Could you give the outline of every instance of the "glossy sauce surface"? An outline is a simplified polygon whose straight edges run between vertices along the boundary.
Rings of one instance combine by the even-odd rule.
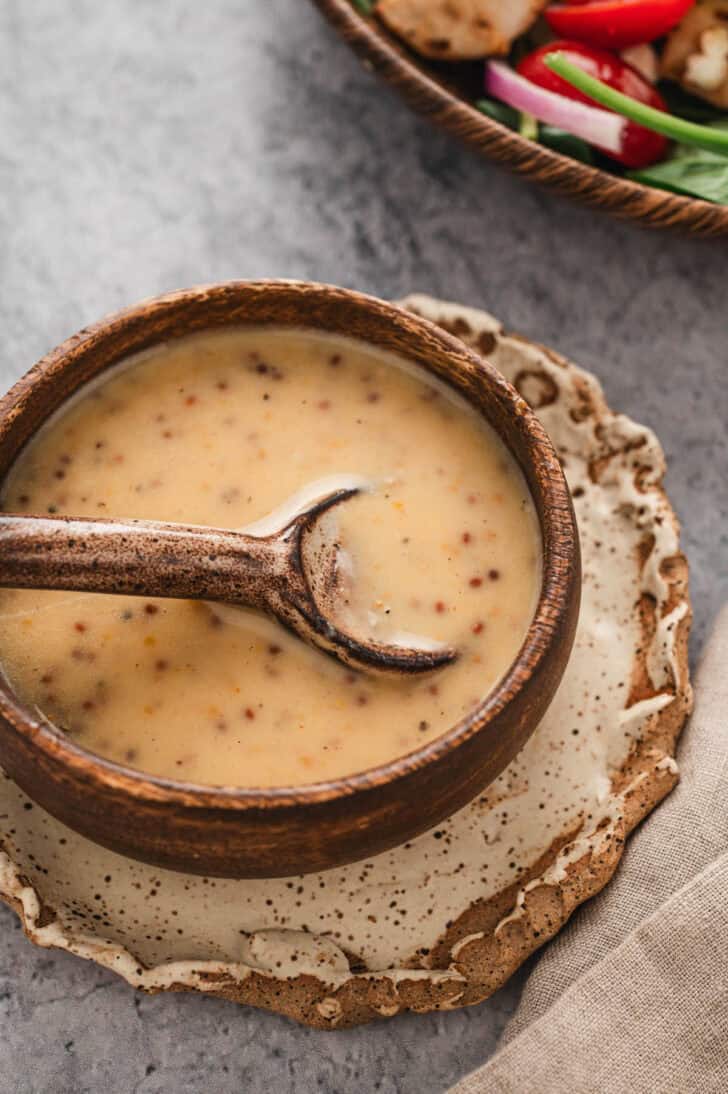
[[[496,435],[449,390],[393,357],[357,342],[301,331],[241,329],[179,340],[135,358],[86,390],[48,424],[20,456],[2,490],[2,508],[8,511],[154,519],[236,528],[249,526],[324,478],[356,475],[370,480],[373,489],[336,509],[341,543],[354,568],[346,622],[385,639],[410,632],[455,645],[459,660],[433,676],[398,681],[353,673],[303,644],[276,624],[234,608],[183,601],[0,589],[0,663],[19,695],[86,748],[146,772],[207,784],[251,787],[309,783],[361,771],[404,755],[446,731],[489,692],[519,652],[540,588],[540,539],[535,512],[522,474]]]

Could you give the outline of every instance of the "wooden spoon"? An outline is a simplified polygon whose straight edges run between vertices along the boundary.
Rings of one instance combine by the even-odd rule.
[[[340,589],[339,546],[324,515],[334,506],[358,494],[358,486],[333,490],[306,507],[273,534],[257,536],[241,532],[200,526],[146,521],[0,514],[0,586],[49,589],[216,601],[258,610],[274,618],[305,641],[355,669],[404,674],[428,672],[444,666],[457,656],[455,649],[438,644],[418,648],[378,642],[346,633],[333,621]]]

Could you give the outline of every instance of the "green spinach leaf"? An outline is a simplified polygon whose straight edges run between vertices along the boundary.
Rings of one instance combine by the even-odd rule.
[[[565,131],[553,126],[541,124],[539,128],[539,138],[541,143],[555,151],[590,165],[594,163],[594,154],[591,146],[581,139]]]
[[[497,100],[483,98],[476,101],[475,105],[478,110],[493,120],[513,130],[519,129],[521,115],[519,111]]]
[[[594,162],[593,150],[586,142],[556,127],[539,123],[531,136],[531,123],[536,120],[497,100],[483,98],[475,102],[479,111],[508,128],[539,142],[555,151],[590,165]]]
[[[641,170],[629,172],[628,177],[640,182],[663,189],[699,198],[714,203],[728,205],[728,160],[725,156],[685,145],[677,145],[670,159]],[[724,119],[712,124],[712,128],[728,130],[728,121]]]

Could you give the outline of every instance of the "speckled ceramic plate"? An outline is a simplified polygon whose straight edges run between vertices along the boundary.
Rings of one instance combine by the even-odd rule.
[[[608,881],[620,857],[627,834],[676,783],[674,747],[690,703],[686,648],[690,617],[686,563],[679,550],[677,522],[661,486],[664,459],[653,433],[608,409],[596,379],[548,351],[504,332],[483,312],[412,296],[405,305],[446,327],[495,362],[542,417],[563,462],[572,489],[582,541],[584,576],[582,611],[574,653],[554,703],[526,747],[488,791],[435,830],[373,860],[305,878],[247,881],[208,879],[161,871],[117,856],[74,834],[25,798],[9,780],[0,777],[0,894],[19,913],[29,939],[41,946],[58,946],[115,970],[135,987],[148,991],[195,990],[278,1011],[313,1026],[341,1027],[407,1010],[446,1009],[478,1002],[502,985],[524,959],[560,929],[573,910]]]

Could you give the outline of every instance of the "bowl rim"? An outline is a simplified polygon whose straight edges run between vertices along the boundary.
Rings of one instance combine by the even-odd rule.
[[[574,596],[579,597],[579,538],[570,492],[557,455],[541,422],[515,388],[490,363],[444,329],[403,308],[367,294],[322,283],[284,279],[256,279],[203,284],[149,298],[109,314],[70,337],[42,357],[0,400],[0,437],[4,437],[22,415],[38,386],[74,366],[76,356],[129,328],[140,329],[168,309],[193,308],[215,297],[238,299],[245,294],[302,291],[301,301],[315,297],[336,297],[409,332],[416,327],[423,342],[438,342],[455,367],[485,374],[496,395],[512,404],[514,429],[522,435],[539,489],[527,484],[535,504],[540,491],[543,511],[536,505],[542,541],[541,589],[526,635],[507,671],[477,706],[436,739],[411,752],[384,764],[338,778],[312,783],[266,787],[212,786],[146,773],[105,758],[82,747],[16,697],[8,681],[0,674],[0,736],[3,719],[34,748],[38,757],[69,768],[75,777],[101,793],[119,793],[150,804],[206,810],[271,811],[330,803],[413,775],[421,768],[436,764],[482,731],[531,683],[548,661],[554,645],[567,630]],[[74,395],[75,391],[46,410],[38,429]],[[0,484],[23,450],[21,446],[0,476]],[[306,329],[306,322],[279,324]]]
[[[351,0],[312,0],[358,55],[416,111],[492,159],[521,174],[593,207],[602,209],[622,219],[633,219],[647,226],[687,230],[694,235],[717,236],[728,234],[728,207],[693,197],[651,187],[575,160],[532,141],[480,112],[464,98],[426,71],[427,59],[420,59],[392,36],[374,17],[358,12]]]

